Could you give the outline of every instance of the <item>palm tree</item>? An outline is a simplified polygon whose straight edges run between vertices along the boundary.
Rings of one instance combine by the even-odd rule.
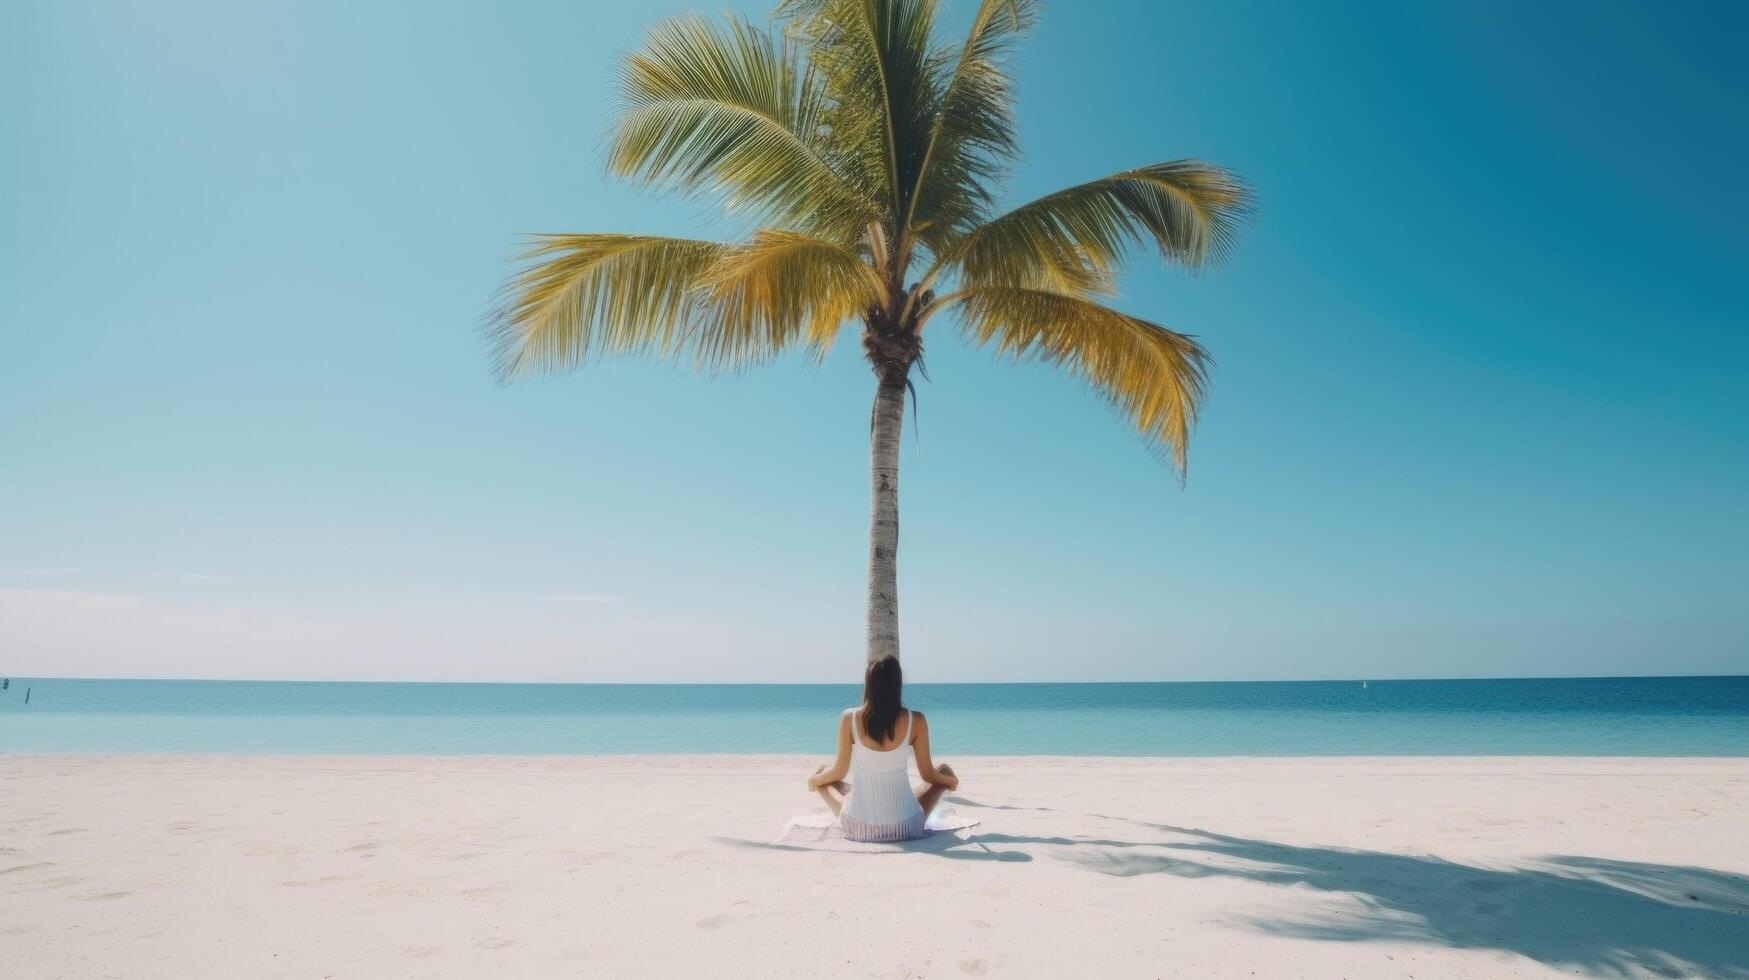
[[[688,359],[705,370],[739,369],[799,347],[822,357],[846,322],[860,323],[863,352],[877,379],[871,423],[871,514],[867,625],[867,656],[897,655],[898,452],[911,371],[922,360],[924,328],[945,312],[967,339],[1014,359],[1039,359],[1059,366],[1098,390],[1183,472],[1186,443],[1204,389],[1207,352],[1191,337],[1110,307],[1116,276],[1132,249],[1153,245],[1165,260],[1196,269],[1227,254],[1250,203],[1244,184],[1217,166],[1191,159],[1149,164],[1081,183],[997,214],[994,194],[1017,150],[1007,56],[1037,14],[1035,0],[981,0],[963,42],[938,43],[935,0],[785,0],[768,31],[742,19],[689,16],[662,22],[620,69],[617,112],[608,153],[611,172],[638,182],[717,196],[749,231],[736,242],[606,233],[534,235],[488,327],[505,380],[533,371],[569,368],[598,356],[633,353]]]

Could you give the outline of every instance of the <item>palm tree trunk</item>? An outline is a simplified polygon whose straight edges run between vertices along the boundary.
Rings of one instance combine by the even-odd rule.
[[[871,419],[871,510],[867,610],[867,655],[870,662],[885,656],[899,654],[897,567],[898,531],[898,466],[906,393],[907,370],[889,369],[881,372]]]

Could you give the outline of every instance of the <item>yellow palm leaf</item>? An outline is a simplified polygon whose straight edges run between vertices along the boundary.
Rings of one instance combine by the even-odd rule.
[[[872,267],[856,253],[839,245],[794,232],[766,230],[755,233],[751,241],[724,254],[701,278],[701,284],[709,290],[713,301],[729,311],[723,319],[764,335],[771,347],[786,346],[799,333],[816,357],[823,357],[844,321],[860,316],[881,300],[884,286]]]
[[[760,232],[748,243],[738,244],[649,236],[604,234],[537,236],[523,257],[531,263],[512,280],[489,326],[502,376],[508,378],[536,371],[569,368],[591,358],[632,353],[688,359],[709,370],[735,369],[762,362],[801,342],[822,354],[841,323],[863,311],[880,296],[880,281],[864,261],[844,247],[795,232]]]
[[[963,330],[971,340],[1017,360],[1032,358],[1058,366],[1086,381],[1123,413],[1148,438],[1167,449],[1181,473],[1185,468],[1188,440],[1204,390],[1210,356],[1193,338],[1113,309],[1082,296],[1035,288],[989,286],[970,288],[941,297],[936,307],[957,306]]]
[[[1109,281],[1133,246],[1152,243],[1165,260],[1196,268],[1227,256],[1251,207],[1251,193],[1237,178],[1221,168],[1200,161],[1179,160],[1133,169],[1049,194],[984,223],[946,250],[937,268],[956,267],[967,282],[1012,285],[1045,282],[1064,289],[1096,291]]]

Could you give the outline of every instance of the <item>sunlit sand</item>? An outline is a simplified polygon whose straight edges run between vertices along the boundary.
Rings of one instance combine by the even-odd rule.
[[[818,853],[774,844],[786,819],[820,805],[802,786],[814,757],[264,757],[9,757],[0,762],[0,968],[7,977],[666,975],[1436,977],[1602,974],[1749,976],[1749,759],[1168,759],[952,758],[966,780],[952,805],[982,822],[966,837],[933,837],[897,854]]]

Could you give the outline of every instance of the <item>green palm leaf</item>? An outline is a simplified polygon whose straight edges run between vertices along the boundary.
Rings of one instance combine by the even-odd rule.
[[[730,17],[718,23],[694,15],[662,22],[651,32],[645,49],[629,57],[621,70],[620,112],[609,149],[609,166],[613,172],[649,183],[672,183],[688,190],[707,188],[723,192],[730,207],[755,219],[775,220],[819,230],[851,234],[879,212],[876,203],[835,168],[831,149],[821,138],[828,106],[820,79],[806,68],[789,42]]]
[[[933,120],[904,223],[906,232],[935,250],[985,217],[991,206],[990,186],[1004,175],[1008,162],[1018,153],[1014,127],[1012,84],[1004,63],[1014,41],[1034,23],[1037,7],[1035,0],[981,0],[945,90],[933,113]]]
[[[908,201],[915,187],[944,82],[945,60],[930,46],[937,8],[936,0],[785,0],[777,12],[808,45],[810,62],[821,78],[833,109],[828,118],[830,143],[864,185],[877,191],[890,230],[909,212]]]

